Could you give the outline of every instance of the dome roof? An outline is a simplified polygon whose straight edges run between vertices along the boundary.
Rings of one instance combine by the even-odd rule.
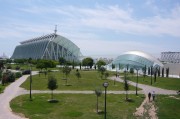
[[[152,66],[155,67],[163,67],[163,64],[154,57],[148,54],[141,51],[130,51],[126,52],[116,58],[113,62],[113,64],[121,64],[128,65],[126,64],[133,66],[140,67],[144,67],[146,65],[148,67]]]

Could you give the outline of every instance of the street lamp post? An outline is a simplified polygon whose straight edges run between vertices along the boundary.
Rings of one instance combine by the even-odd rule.
[[[104,114],[104,119],[106,119],[106,91],[109,84],[107,83],[109,82],[104,82],[103,85],[105,89],[105,101]]]

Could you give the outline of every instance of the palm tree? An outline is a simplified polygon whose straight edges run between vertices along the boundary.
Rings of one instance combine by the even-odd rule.
[[[100,97],[102,93],[101,89],[97,88],[99,89],[95,89],[95,93],[97,97],[96,112],[98,113],[98,97]]]

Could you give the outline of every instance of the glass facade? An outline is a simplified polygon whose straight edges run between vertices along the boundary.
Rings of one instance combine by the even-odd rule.
[[[129,65],[129,67],[133,67],[131,68],[137,67],[141,68],[146,66],[149,67],[153,66],[154,67],[163,67],[163,64],[155,58],[143,52],[137,51],[128,51],[130,52],[126,52],[116,58],[112,63],[118,66],[119,65]]]
[[[21,42],[21,44],[17,46],[16,47],[13,54],[11,58],[14,59],[20,59],[24,58],[26,59],[30,58],[35,59],[47,59],[58,60],[60,56],[61,57],[62,57],[69,61],[79,61],[79,57],[82,55],[80,51],[80,48],[77,46],[72,42],[66,38],[61,36],[54,33],[54,34],[47,35],[40,37],[36,38]]]

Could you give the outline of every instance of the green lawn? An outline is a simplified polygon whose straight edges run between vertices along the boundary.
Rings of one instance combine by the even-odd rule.
[[[4,85],[0,84],[0,93],[3,93],[6,86],[7,85],[2,86]]]
[[[167,95],[166,96],[164,95],[158,95],[156,100],[155,103],[157,105],[158,109],[158,115],[159,119],[180,119],[180,101],[180,96],[177,96],[177,95],[173,97],[179,98],[179,99],[176,99]]]
[[[54,97],[60,101],[57,103],[50,103],[46,101],[50,98],[50,94],[33,94],[33,101],[29,101],[29,95],[26,95],[20,96],[16,98],[11,101],[10,105],[13,111],[18,113],[22,113],[27,117],[31,119],[102,119],[104,118],[104,114],[97,114],[96,111],[96,95],[94,94],[87,94],[89,95],[83,94],[58,94]],[[108,94],[107,97],[107,119],[134,119],[133,114],[134,111],[135,113],[136,107],[139,107],[141,103],[144,99],[143,95],[139,96],[131,95],[128,96],[132,99],[132,102],[127,102],[123,99],[125,99],[125,95],[118,95]],[[104,95],[102,95],[99,99],[99,108],[100,110],[104,110]]]
[[[161,88],[165,89],[174,90],[180,90],[180,79],[178,78],[171,78],[161,77],[157,77],[156,82],[154,82],[154,77],[152,77],[152,86]],[[144,80],[143,76],[139,76],[138,80],[139,78],[138,82],[142,84],[151,85],[151,78],[150,76],[146,76]],[[128,79],[134,82],[136,82],[137,77],[136,76],[132,76],[130,75],[129,74]]]
[[[117,82],[114,86],[114,81],[108,80],[103,80],[100,78],[100,74],[96,71],[80,71],[81,75],[81,79],[80,77],[79,81],[75,75],[76,70],[73,70],[69,76],[68,79],[68,85],[65,85],[65,80],[62,79],[66,76],[63,76],[62,72],[58,71],[59,72],[51,72],[51,75],[54,75],[57,79],[58,85],[58,89],[56,90],[95,90],[97,88],[103,88],[104,91],[103,85],[102,87],[103,82],[109,82],[108,90],[124,90],[124,86],[123,83]],[[39,75],[41,76],[37,75],[33,76],[32,79],[32,89],[35,90],[48,90],[47,86],[48,80],[48,76],[44,77],[46,76],[43,74]],[[29,89],[29,78],[20,86],[26,89]],[[129,86],[130,88],[130,90],[135,90],[135,87],[131,86]],[[110,74],[113,75],[113,73]]]

